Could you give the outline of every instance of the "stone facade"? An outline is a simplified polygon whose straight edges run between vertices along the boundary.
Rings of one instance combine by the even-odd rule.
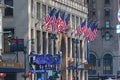
[[[62,78],[62,80],[72,80],[73,77],[76,77],[76,72],[77,74],[78,80],[87,80],[87,70],[85,69],[84,68],[76,71],[76,69],[72,69],[68,70],[68,61],[70,60],[74,62],[72,66],[76,66],[76,64],[83,65],[85,64],[83,63],[87,63],[86,56],[86,52],[85,48],[86,46],[86,42],[83,38],[77,37],[78,40],[79,38],[79,43],[75,45],[76,44],[72,45],[73,43],[72,39],[76,39],[75,34],[74,35],[75,30],[82,21],[82,20],[87,19],[87,17],[88,11],[85,3],[84,0],[80,1],[64,0],[13,0],[13,16],[6,16],[4,15],[5,11],[5,9],[3,9],[3,30],[12,29],[13,29],[14,37],[15,39],[16,37],[19,39],[24,39],[24,44],[26,48],[27,46],[26,63],[26,72],[28,72],[30,71],[30,67],[28,57],[32,51],[40,55],[44,53],[44,54],[48,54],[48,53],[52,54],[57,53],[60,51],[62,52],[62,60],[60,78]],[[70,22],[69,29],[66,31],[57,36],[58,39],[55,41],[56,51],[54,51],[54,43],[50,36],[51,35],[51,31],[48,31],[46,32],[44,24],[44,19],[47,14],[48,16],[49,11],[53,8],[55,8],[58,10],[64,11],[67,15],[69,12],[70,16]],[[24,52],[7,52],[5,48],[3,48],[2,56],[5,58],[10,56],[10,57],[16,53],[18,53],[17,56],[19,57],[15,58],[15,61],[13,62],[16,62],[18,58],[18,62],[23,63],[24,63],[24,56],[25,58]],[[50,70],[48,72],[32,74],[32,80],[35,80],[41,77],[45,80],[51,75],[52,75]],[[21,80],[24,79],[20,76],[24,73],[16,73],[16,78]],[[80,53],[78,57],[78,59],[76,59],[77,55],[75,54],[77,49],[78,47],[78,53]],[[5,35],[7,36],[8,34],[4,34],[4,43],[5,41]],[[75,61],[77,62],[78,60],[78,63],[75,63]],[[5,44],[2,45],[5,47]],[[80,45],[82,45],[81,49],[80,46]],[[75,47],[76,45],[77,47],[76,49]],[[72,49],[74,48],[74,52]],[[6,48],[9,49],[9,48],[10,47]],[[35,67],[35,66],[36,65],[32,66]],[[69,38],[69,43],[68,41]],[[67,48],[70,47],[69,49]],[[81,50],[82,52],[79,51]],[[81,44],[80,42],[81,40]],[[74,58],[73,56],[74,54]]]

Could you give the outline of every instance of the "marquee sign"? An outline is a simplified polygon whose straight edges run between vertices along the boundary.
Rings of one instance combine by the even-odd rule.
[[[61,58],[60,54],[57,54],[53,56],[54,55],[48,54],[44,54],[40,55],[35,55],[35,59],[36,57],[35,62],[35,63],[39,65],[42,64],[46,64],[50,65],[53,64],[60,64]]]

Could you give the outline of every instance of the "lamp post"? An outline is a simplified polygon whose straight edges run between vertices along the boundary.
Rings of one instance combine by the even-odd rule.
[[[78,55],[78,49],[77,44],[79,43],[78,39],[74,39],[74,41],[73,41],[76,45],[76,49],[75,54],[76,52],[75,56],[76,60],[75,71],[76,69],[76,75],[75,80],[78,80],[78,74],[77,76],[78,72],[78,68],[77,70],[78,66],[78,59],[77,61]]]
[[[23,51],[24,55],[24,65],[25,69],[24,76],[24,80],[26,80],[27,76],[25,76],[26,74],[26,63],[27,51],[28,42],[32,40],[27,40],[27,41],[24,47],[24,53]]]

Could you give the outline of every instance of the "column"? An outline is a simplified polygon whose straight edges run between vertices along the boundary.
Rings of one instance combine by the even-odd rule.
[[[2,27],[2,8],[4,8],[4,6],[2,4],[0,4],[0,32],[3,32],[3,27]],[[4,35],[2,33],[0,33],[0,56],[2,52],[2,49],[3,49],[3,44],[2,44],[3,42],[2,42],[2,36]],[[1,2],[0,2],[1,3]]]

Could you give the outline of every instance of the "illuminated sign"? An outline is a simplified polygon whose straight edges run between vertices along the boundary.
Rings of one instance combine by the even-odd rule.
[[[11,42],[12,44],[10,46],[10,50],[11,52],[18,51],[24,51],[24,39],[12,39]]]
[[[57,54],[53,56],[54,55],[48,54],[44,54],[40,55],[35,55],[36,59],[35,60],[36,64],[40,64],[38,65],[43,64],[49,64],[47,65],[56,64],[60,64],[61,58],[60,54]]]

